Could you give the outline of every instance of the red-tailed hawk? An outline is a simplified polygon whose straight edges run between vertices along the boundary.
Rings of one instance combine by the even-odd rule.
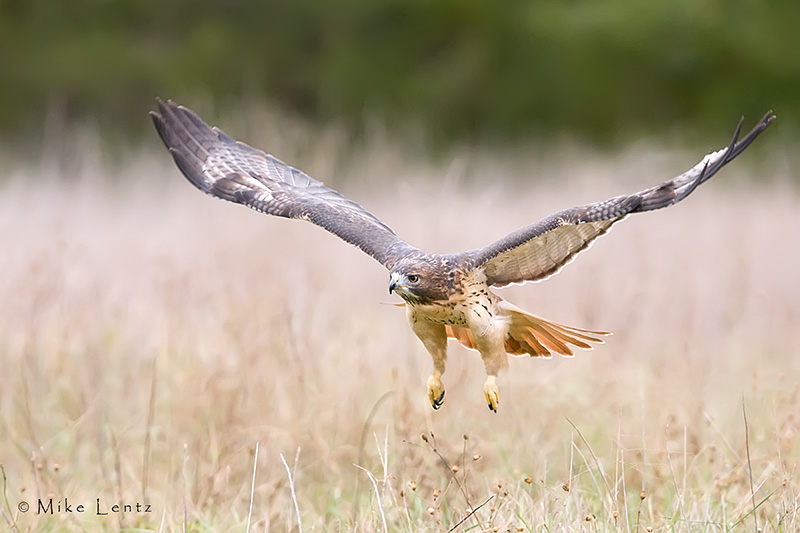
[[[596,239],[630,214],[663,208],[681,201],[745,149],[776,117],[769,111],[744,138],[739,139],[741,120],[729,146],[705,156],[697,165],[673,179],[637,193],[615,197],[605,201],[564,210],[522,228],[485,247],[456,254],[445,255],[425,253],[400,239],[387,225],[355,203],[306,174],[207,125],[188,108],[158,100],[159,113],[151,113],[154,125],[182,173],[199,189],[215,197],[239,203],[266,214],[311,221],[367,253],[389,270],[389,293],[395,292],[404,300],[409,323],[433,359],[434,370],[427,382],[427,395],[434,409],[441,407],[445,390],[440,377],[445,371],[448,338],[455,338],[466,347],[479,351],[488,376],[483,388],[488,407],[495,412],[500,400],[495,376],[508,365],[508,355],[540,357],[573,356],[573,347],[589,349],[608,333],[565,326],[525,312],[490,291],[492,287],[543,280],[553,275]]]

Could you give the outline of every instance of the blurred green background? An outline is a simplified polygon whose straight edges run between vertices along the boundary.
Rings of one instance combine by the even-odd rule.
[[[89,119],[101,130],[134,137],[151,128],[145,117],[156,95],[191,104],[199,99],[224,109],[262,103],[322,124],[333,121],[362,136],[369,121],[378,121],[394,132],[422,131],[435,145],[477,141],[508,142],[564,134],[603,144],[683,127],[706,132],[729,132],[742,113],[754,121],[771,107],[789,127],[800,110],[800,3],[796,0],[553,0],[531,1],[431,0],[317,0],[267,1],[244,0],[0,0],[0,135],[15,141],[39,138],[49,119],[69,123]]]

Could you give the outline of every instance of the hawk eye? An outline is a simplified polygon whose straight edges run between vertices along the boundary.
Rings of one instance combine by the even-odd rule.
[[[413,284],[417,284],[420,280],[420,276],[416,274],[411,274],[407,276],[409,283]]]

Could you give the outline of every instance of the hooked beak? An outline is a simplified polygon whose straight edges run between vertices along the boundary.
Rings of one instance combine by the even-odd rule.
[[[400,275],[396,273],[392,273],[390,278],[389,291],[390,296],[392,293],[397,287],[400,280]]]

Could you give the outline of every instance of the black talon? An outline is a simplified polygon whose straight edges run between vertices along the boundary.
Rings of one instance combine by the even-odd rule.
[[[444,389],[441,394],[433,401],[432,406],[434,410],[438,410],[442,405],[445,392]]]

